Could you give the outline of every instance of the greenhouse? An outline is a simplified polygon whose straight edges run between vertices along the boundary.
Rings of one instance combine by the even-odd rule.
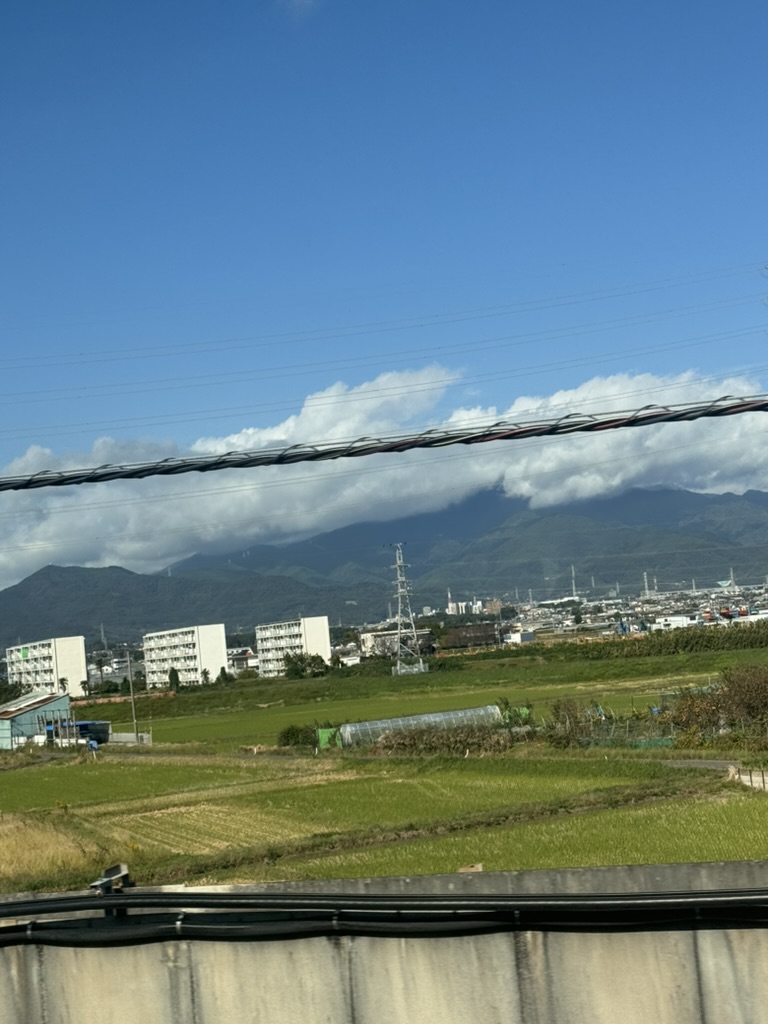
[[[405,731],[426,728],[448,729],[468,725],[490,725],[501,724],[502,718],[500,710],[495,704],[481,707],[452,711],[424,714],[374,721],[344,724],[338,730],[342,747],[348,747],[360,744],[374,744],[385,734],[395,731]]]

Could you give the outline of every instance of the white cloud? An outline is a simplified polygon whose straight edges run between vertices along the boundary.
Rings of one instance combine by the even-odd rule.
[[[241,544],[268,543],[317,533],[361,520],[387,520],[422,511],[436,510],[486,488],[502,486],[507,494],[527,498],[534,508],[621,491],[633,486],[663,485],[718,492],[768,488],[767,416],[751,415],[522,442],[503,442],[330,462],[7,493],[0,508],[4,539],[0,548],[0,586],[7,586],[48,563],[92,565],[118,564],[137,571],[153,571],[196,551],[227,551]],[[191,451],[209,453],[402,434],[429,424],[438,428],[489,423],[498,419],[548,420],[571,413],[629,410],[648,404],[708,401],[724,393],[743,395],[760,390],[756,382],[738,378],[716,386],[699,382],[691,375],[664,378],[646,374],[595,378],[574,389],[547,396],[518,397],[508,408],[458,408],[445,418],[436,415],[448,383],[458,380],[458,374],[433,366],[423,371],[390,372],[355,388],[339,383],[307,398],[300,412],[268,428],[245,427],[235,435],[199,438]],[[3,471],[6,476],[111,463],[141,462],[189,454],[164,441],[118,442],[102,437],[89,452],[58,455],[48,449],[31,447]]]

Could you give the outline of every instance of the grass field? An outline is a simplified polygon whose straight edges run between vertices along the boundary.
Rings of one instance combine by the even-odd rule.
[[[707,684],[727,665],[760,663],[765,659],[760,651],[729,651],[603,661],[546,662],[533,658],[475,660],[459,671],[440,671],[417,677],[327,677],[305,680],[260,680],[232,689],[181,693],[173,700],[140,699],[137,703],[140,730],[151,730],[155,743],[206,743],[222,750],[235,750],[239,745],[274,744],[280,731],[288,724],[312,724],[318,721],[346,722],[471,707],[494,702],[502,695],[514,705],[531,702],[538,721],[547,717],[552,700],[565,697],[598,702],[620,715],[658,703],[660,696],[686,686]],[[127,704],[93,704],[78,711],[80,717],[108,718],[117,731],[131,731]]]
[[[567,814],[553,820],[479,829],[439,838],[422,839],[318,857],[305,857],[286,861],[262,872],[262,879],[324,878],[453,873],[461,865],[482,863],[485,871],[493,871],[658,863],[768,859],[768,834],[765,829],[768,799],[764,793],[736,792],[707,799],[674,800],[651,806],[619,808],[572,816]]]
[[[109,862],[126,861],[142,882],[237,880],[355,874],[397,871],[407,857],[410,871],[435,872],[487,841],[499,862],[508,857],[505,844],[523,842],[521,828],[537,825],[543,837],[524,842],[529,860],[551,829],[573,817],[634,804],[702,800],[706,809],[714,793],[727,802],[743,793],[729,789],[711,772],[675,769],[653,760],[558,756],[536,757],[529,752],[523,757],[409,760],[290,757],[214,758],[101,755],[100,761],[72,760],[6,772],[0,794],[0,885],[4,890],[81,887],[94,879]],[[549,853],[570,863],[582,856],[583,839],[574,838],[572,848],[566,834]],[[621,846],[603,844],[599,831],[593,835],[592,859],[613,864]]]
[[[0,890],[80,888],[99,876],[105,865],[125,860],[141,884],[214,882],[451,872],[463,864],[482,862],[486,870],[768,857],[764,820],[768,797],[726,782],[722,773],[663,764],[670,752],[626,750],[559,752],[540,742],[523,744],[500,756],[461,759],[352,757],[333,752],[320,756],[240,756],[238,747],[273,743],[283,726],[327,720],[342,722],[475,706],[507,697],[513,705],[532,702],[537,719],[547,718],[552,700],[569,696],[625,713],[657,702],[661,693],[712,679],[723,664],[760,662],[759,651],[552,665],[525,658],[479,661],[460,671],[441,671],[423,677],[258,681],[245,687],[182,693],[173,699],[139,701],[140,728],[151,727],[156,746],[133,751],[104,747],[95,760],[66,753],[46,763],[25,763],[39,754],[0,759],[0,794]],[[125,704],[101,704],[79,709],[78,717],[111,717],[117,729],[129,730]]]

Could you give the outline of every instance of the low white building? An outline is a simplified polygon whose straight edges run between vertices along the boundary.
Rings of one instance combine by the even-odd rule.
[[[511,645],[519,645],[536,642],[536,636],[535,631],[521,629],[520,630],[504,634],[502,638],[504,644]]]
[[[41,745],[47,740],[47,727],[50,723],[52,735],[54,723],[59,726],[70,721],[71,716],[69,695],[64,693],[48,694],[39,691],[26,694],[0,706],[0,750],[12,750],[25,745],[28,741],[33,741]]]
[[[145,675],[148,688],[162,688],[168,686],[170,669],[176,668],[181,686],[199,685],[204,682],[207,675],[209,681],[214,681],[228,662],[225,630],[224,623],[193,626],[145,634],[143,638]]]
[[[691,614],[676,614],[660,617],[649,627],[653,631],[659,631],[673,629],[685,628],[704,625],[704,619],[702,615],[698,613]]]
[[[258,657],[250,647],[244,648],[228,648],[227,652],[228,664],[228,669],[234,673],[238,673],[248,669],[258,669]]]
[[[263,677],[273,677],[283,675],[285,668],[284,658],[286,654],[296,654],[319,655],[327,664],[331,659],[331,649],[328,616],[316,616],[283,622],[260,625],[255,629],[259,675]]]
[[[400,633],[396,630],[379,630],[360,633],[360,649],[363,656],[395,657],[398,652],[398,638],[401,637],[406,644],[412,636],[405,630]],[[420,653],[431,653],[434,647],[434,637],[430,629],[421,629],[416,631],[416,635]]]
[[[24,689],[57,693],[65,690],[79,695],[86,692],[88,676],[86,664],[85,641],[84,636],[72,636],[31,642],[6,649],[8,681],[10,685],[21,685]]]

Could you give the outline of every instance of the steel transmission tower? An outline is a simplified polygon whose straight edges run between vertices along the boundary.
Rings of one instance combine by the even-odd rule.
[[[403,561],[402,543],[395,544],[396,558],[394,568],[396,572],[397,626],[397,659],[392,671],[393,675],[415,674],[428,671],[428,667],[419,656],[419,644],[410,601],[410,589],[405,571],[409,566]]]

